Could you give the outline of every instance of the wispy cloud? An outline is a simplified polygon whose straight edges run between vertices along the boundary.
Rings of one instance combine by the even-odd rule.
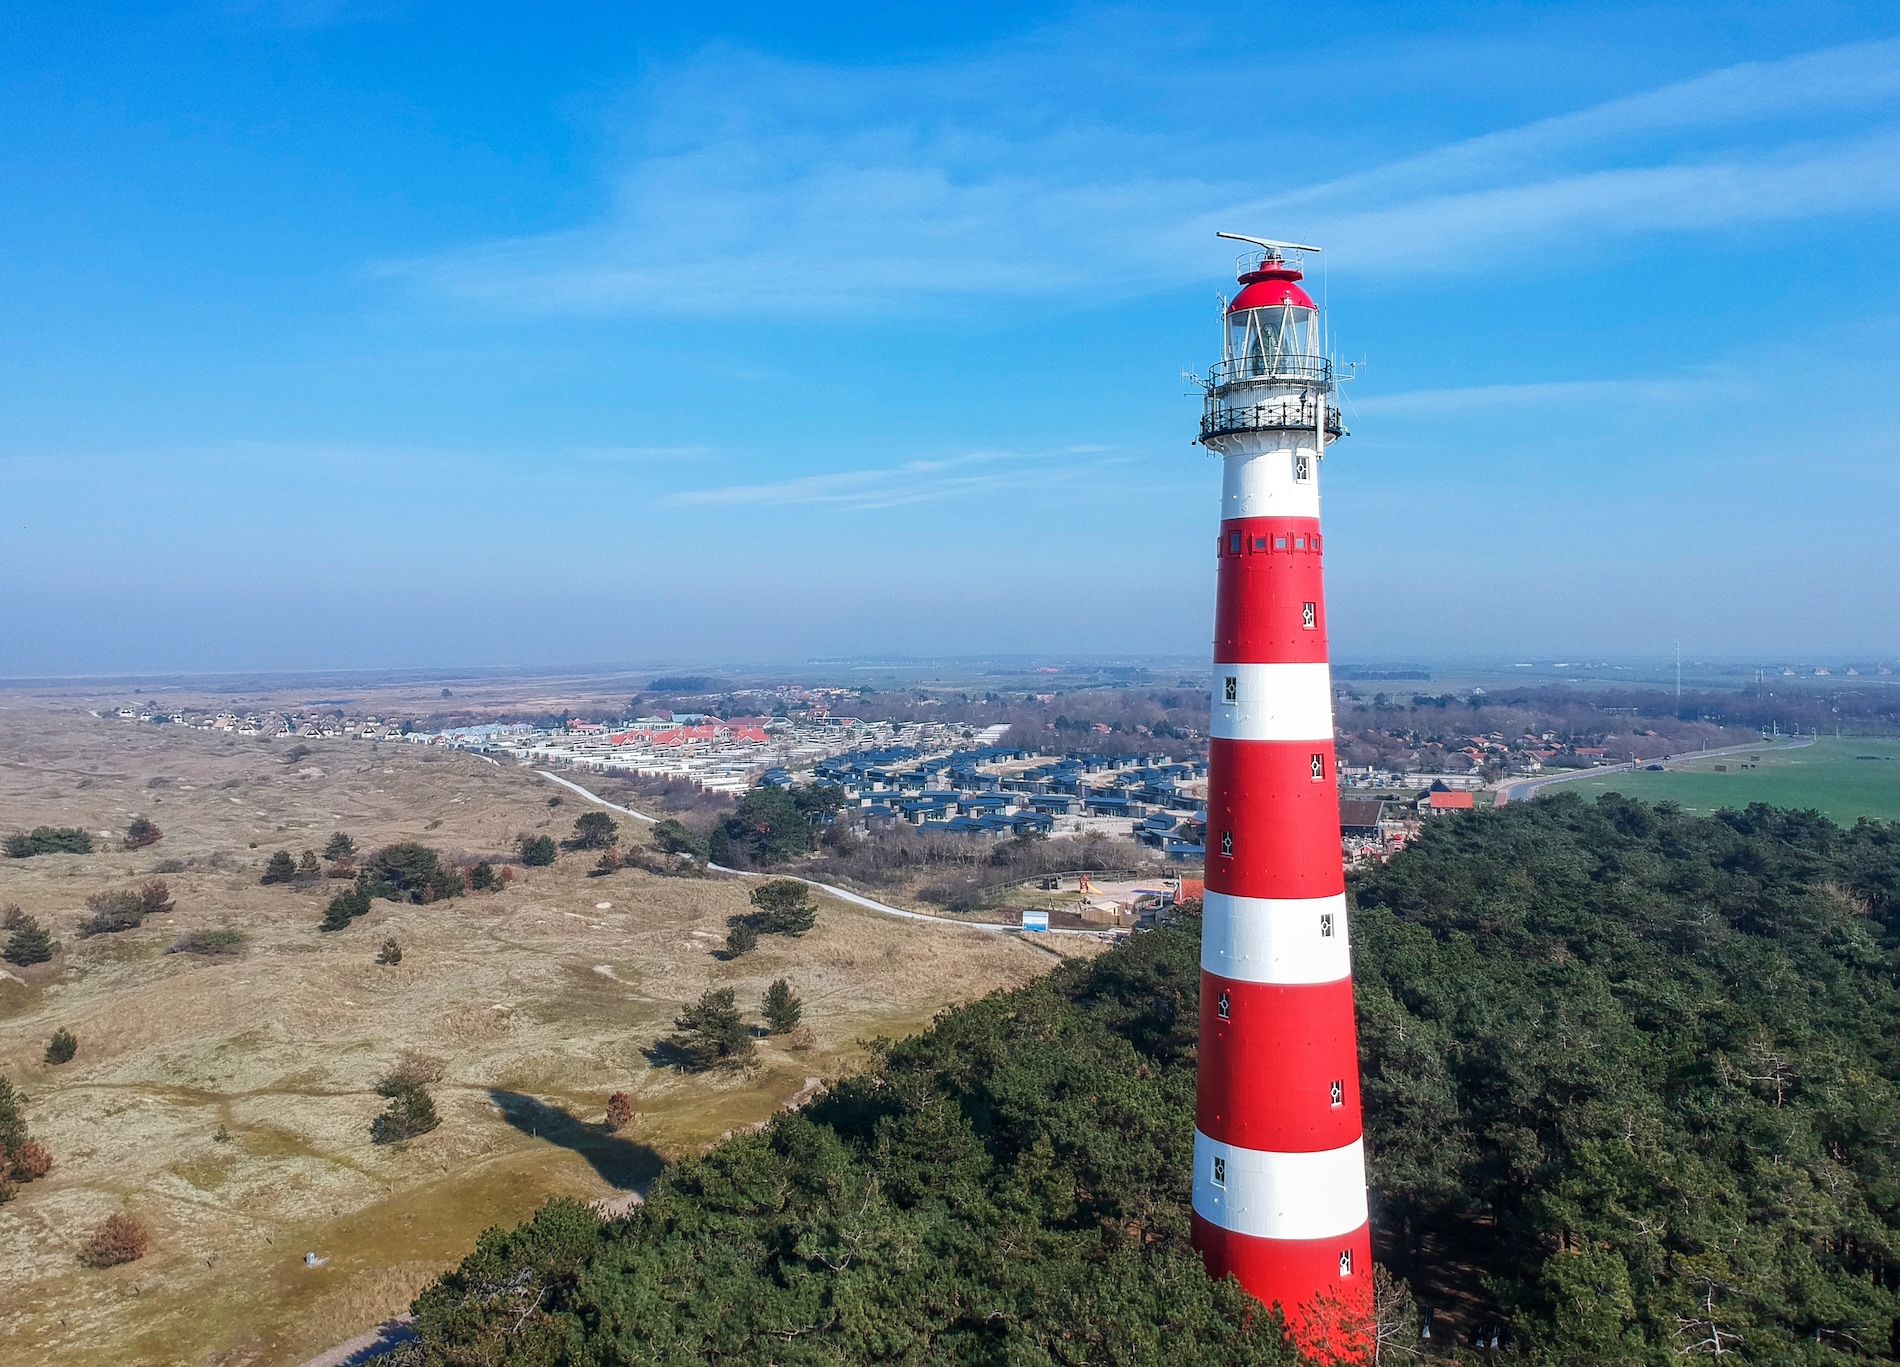
[[[896,466],[804,476],[781,481],[723,486],[676,492],[667,501],[680,506],[720,505],[815,506],[850,512],[874,510],[962,497],[992,496],[1033,485],[1046,486],[1095,477],[1106,467],[1122,461],[1097,454],[1104,448],[1090,447],[1038,453],[985,451],[945,459],[909,461]]]
[[[1692,400],[1709,401],[1741,392],[1741,386],[1727,378],[1690,377],[1655,380],[1609,380],[1490,385],[1409,391],[1376,396],[1351,404],[1354,412],[1385,417],[1453,415],[1482,411],[1529,410],[1551,412],[1578,407],[1600,408],[1606,405],[1625,407],[1681,403]]]
[[[1204,277],[1212,230],[1250,225],[1324,240],[1333,270],[1390,273],[1412,268],[1421,243],[1453,246],[1442,269],[1564,249],[1597,237],[1704,231],[1900,207],[1900,42],[1867,43],[1734,67],[1286,191],[1236,173],[1228,118],[1213,126],[1118,117],[1098,53],[1071,63],[1043,36],[1035,46],[932,67],[823,68],[719,50],[651,78],[622,117],[638,132],[615,175],[611,207],[600,221],[567,232],[491,242],[380,268],[440,296],[485,309],[528,314],[835,314],[915,307],[923,300],[1146,290]],[[1166,77],[1142,73],[1152,88],[1175,82],[1177,103],[1210,87],[1206,60],[1176,53]]]

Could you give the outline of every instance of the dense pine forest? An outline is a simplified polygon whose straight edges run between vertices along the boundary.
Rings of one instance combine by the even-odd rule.
[[[1411,1287],[1436,1334],[1423,1340],[1402,1288],[1382,1315],[1381,1363],[1505,1352],[1528,1364],[1667,1364],[1708,1356],[1746,1363],[1836,1364],[1892,1358],[1900,1306],[1900,1132],[1895,1052],[1900,1046],[1900,826],[1837,827],[1814,815],[1756,808],[1705,819],[1615,798],[1560,797],[1434,822],[1410,850],[1356,883],[1354,929],[1375,1221],[1385,1264]],[[421,1338],[396,1355],[403,1364],[1293,1364],[1276,1323],[1233,1287],[1208,1283],[1187,1241],[1199,924],[1190,914],[1095,960],[952,1011],[804,1110],[670,1169],[645,1205],[618,1222],[557,1201],[520,1229],[496,1232],[416,1301]]]

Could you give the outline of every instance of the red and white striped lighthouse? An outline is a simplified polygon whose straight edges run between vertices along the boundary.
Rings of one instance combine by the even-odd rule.
[[[1193,1210],[1195,1241],[1212,1276],[1231,1274],[1262,1303],[1281,1305],[1294,1332],[1306,1344],[1349,1359],[1370,1309],[1372,1271],[1323,586],[1319,477],[1328,437],[1345,435],[1332,402],[1332,368],[1323,354],[1319,311],[1281,251],[1315,249],[1244,238],[1264,248],[1241,259],[1241,289],[1224,313],[1224,357],[1207,378],[1200,441],[1224,459],[1213,680]]]

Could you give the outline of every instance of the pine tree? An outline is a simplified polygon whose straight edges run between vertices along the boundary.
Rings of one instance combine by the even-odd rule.
[[[750,1030],[744,1023],[736,1006],[734,990],[728,988],[708,991],[694,1004],[685,1008],[675,1020],[676,1032],[662,1043],[691,1071],[701,1071],[716,1066],[736,1066],[749,1060],[755,1050]]]
[[[766,933],[801,935],[814,927],[817,909],[808,886],[798,879],[769,879],[751,892],[750,900],[759,910],[753,921],[757,929]]]
[[[519,840],[520,859],[524,866],[539,867],[551,865],[556,860],[557,848],[552,838],[546,835],[535,837],[523,835]]]
[[[617,825],[605,811],[590,811],[581,815],[575,822],[575,833],[569,843],[573,849],[603,849],[617,841]]]
[[[14,924],[5,946],[4,957],[8,962],[23,966],[47,962],[60,947],[51,937],[50,933],[32,916],[22,914]]]
[[[44,1062],[49,1065],[61,1065],[69,1061],[75,1056],[77,1048],[77,1040],[71,1031],[62,1027],[54,1032],[47,1045],[44,1054]]]
[[[727,957],[732,960],[752,951],[758,944],[758,931],[746,920],[740,920],[729,929],[725,950]]]
[[[280,850],[270,856],[260,882],[265,885],[291,882],[296,878],[297,866],[292,855],[286,850]]]
[[[392,937],[385,940],[377,956],[376,963],[384,965],[393,965],[401,963],[403,952],[397,941]]]
[[[500,882],[491,864],[483,860],[471,870],[469,876],[469,886],[474,891],[487,891],[496,889],[500,886]]]
[[[296,871],[296,877],[299,882],[310,882],[320,877],[322,872],[320,863],[314,851],[306,849],[299,860]]]
[[[779,978],[772,983],[765,994],[762,1003],[762,1014],[770,1033],[777,1035],[789,1033],[800,1024],[802,1017],[802,1003],[785,978]]]
[[[346,833],[338,831],[330,837],[323,850],[323,859],[334,861],[350,858],[356,853],[356,847],[352,838]]]
[[[12,1152],[28,1141],[27,1127],[22,1111],[25,1099],[15,1089],[10,1080],[0,1076],[0,1153]]]
[[[392,1079],[384,1082],[377,1090],[389,1100],[385,1110],[372,1124],[371,1137],[375,1143],[392,1143],[429,1132],[439,1125],[439,1116],[425,1087],[419,1082],[402,1079]]]
[[[346,928],[353,919],[367,914],[371,907],[371,899],[366,889],[360,884],[332,898],[318,929],[325,931],[334,931]]]

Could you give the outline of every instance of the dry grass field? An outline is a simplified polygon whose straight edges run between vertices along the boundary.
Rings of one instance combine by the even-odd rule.
[[[0,860],[0,905],[15,902],[50,926],[63,947],[49,964],[0,967],[0,1070],[25,1092],[31,1132],[52,1151],[55,1167],[0,1208],[0,1360],[56,1367],[135,1364],[293,1364],[394,1312],[489,1225],[518,1221],[553,1193],[608,1199],[640,1190],[667,1156],[694,1151],[853,1066],[869,1037],[913,1032],[945,1005],[1035,977],[1054,963],[1051,952],[1012,937],[902,921],[824,899],[818,929],[799,940],[767,936],[757,952],[730,963],[714,955],[749,888],[743,881],[662,878],[633,870],[590,879],[593,855],[564,855],[552,868],[521,870],[509,890],[416,906],[385,902],[340,933],[316,930],[326,899],[347,885],[259,886],[271,851],[317,849],[338,829],[365,848],[418,839],[452,857],[507,856],[519,831],[566,835],[584,804],[519,769],[405,745],[306,740],[310,754],[287,764],[289,743],[100,719],[79,699],[0,695],[0,834],[43,825],[85,827],[100,853]],[[691,1076],[651,1065],[645,1054],[681,1006],[711,986],[732,986],[753,1018],[766,985],[786,975],[803,996],[813,1041],[798,1053],[767,1039],[747,1072]],[[440,1129],[400,1145],[371,1144],[376,1081],[404,1049],[441,1058]],[[163,867],[177,908],[118,935],[78,936],[87,894],[135,887]],[[84,1266],[76,1255],[92,1229],[115,1211],[130,1212],[154,1233],[147,1257],[107,1271]],[[187,931],[236,929],[242,945],[227,958],[166,951]],[[117,839],[136,813],[164,829],[160,844],[126,853]],[[632,1095],[636,1119],[616,1135],[598,1122],[612,1090]],[[48,1036],[63,1026],[78,1036],[78,1056],[57,1068],[42,1062]],[[392,935],[403,949],[400,965],[378,965],[377,948]]]

